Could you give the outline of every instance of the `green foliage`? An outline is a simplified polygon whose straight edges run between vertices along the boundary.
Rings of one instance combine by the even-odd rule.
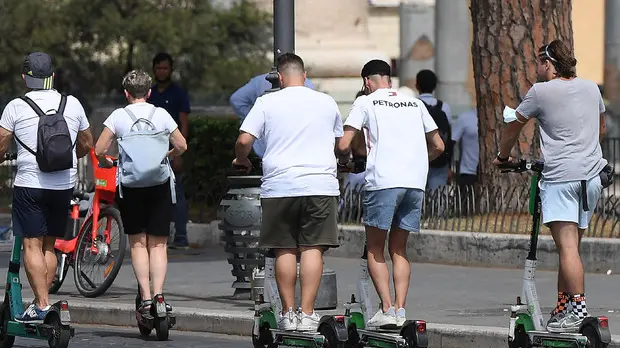
[[[192,116],[190,120],[190,129],[188,150],[183,156],[183,160],[185,171],[184,183],[187,196],[191,201],[213,206],[218,204],[221,197],[227,189],[226,177],[232,173],[232,161],[235,156],[234,147],[239,131],[240,123],[239,119],[222,117],[214,118]],[[250,157],[253,163],[253,174],[258,173],[258,167],[260,160],[252,153]]]
[[[122,76],[131,68],[141,68],[151,72],[151,61],[154,54],[160,51],[167,51],[175,57],[175,71],[177,78],[193,97],[225,96],[246,82],[249,77],[267,71],[270,65],[267,57],[270,50],[270,19],[268,14],[260,11],[247,0],[236,1],[228,8],[214,6],[211,0],[186,0],[180,1],[152,0],[21,0],[0,2],[0,69],[0,93],[14,95],[23,91],[19,71],[23,58],[28,52],[39,50],[52,54],[57,66],[71,70],[76,88],[89,96],[119,92]]]

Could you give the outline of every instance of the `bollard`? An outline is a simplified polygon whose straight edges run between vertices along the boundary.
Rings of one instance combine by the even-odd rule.
[[[251,299],[251,279],[254,268],[264,268],[264,258],[258,248],[261,220],[260,192],[261,176],[229,176],[229,189],[220,203],[220,209],[217,215],[220,221],[219,228],[223,233],[221,239],[228,257],[228,262],[232,267],[232,274],[236,279],[231,286],[235,289],[234,297],[240,299]]]

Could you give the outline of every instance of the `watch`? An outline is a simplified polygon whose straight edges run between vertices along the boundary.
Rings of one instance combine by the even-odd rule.
[[[498,152],[497,155],[496,159],[497,158],[500,162],[507,162],[509,160],[509,156],[507,157],[503,157],[505,158],[500,157],[500,153],[502,152]]]

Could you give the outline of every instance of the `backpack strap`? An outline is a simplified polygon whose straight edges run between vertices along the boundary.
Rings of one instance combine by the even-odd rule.
[[[60,104],[58,109],[58,113],[64,116],[64,113],[67,102],[67,95],[63,93],[62,92],[61,97]]]
[[[46,115],[38,106],[33,100],[26,96],[20,96],[20,100],[21,99],[27,103],[35,112],[39,117],[45,116]],[[61,102],[62,104],[62,100],[61,98]]]
[[[148,119],[149,122],[151,122],[154,115],[157,110],[157,107],[155,106],[153,106],[152,110],[147,119]]]
[[[437,102],[435,106],[437,108],[440,110],[442,110],[443,102],[441,100],[437,99]]]
[[[26,96],[20,96],[20,100],[21,99],[25,102],[34,110],[38,117],[41,117],[46,115],[38,106],[33,100]],[[15,135],[14,136],[15,140],[25,149],[33,155],[36,156],[36,153],[31,148],[26,145]]]
[[[132,126],[133,129],[134,124],[138,129],[140,132],[142,129],[138,121],[138,119],[132,111],[126,107],[124,109],[126,112],[130,117],[133,123]]]

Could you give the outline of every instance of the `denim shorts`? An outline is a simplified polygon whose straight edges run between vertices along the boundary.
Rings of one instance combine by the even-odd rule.
[[[371,227],[375,227],[384,230],[389,230],[391,226],[397,226],[404,230],[411,232],[419,232],[422,206],[424,198],[424,191],[419,189],[405,188],[391,188],[371,191],[366,191],[364,195],[364,225]]]
[[[542,180],[539,183],[540,193],[542,208],[542,223],[546,225],[551,222],[557,221],[572,222],[576,223],[580,229],[586,229],[592,217],[593,213],[601,194],[602,187],[599,175],[588,180],[586,186],[588,207],[590,211],[584,211],[582,206],[581,195],[581,185],[580,181],[561,182],[555,183]]]

